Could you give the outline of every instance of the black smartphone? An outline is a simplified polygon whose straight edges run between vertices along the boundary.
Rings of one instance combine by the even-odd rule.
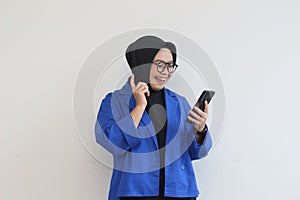
[[[198,100],[195,105],[196,106],[199,108],[200,108],[200,110],[204,111],[205,106],[204,101],[205,103],[205,100],[209,103],[215,94],[215,91],[209,90],[204,90],[198,99]]]
[[[135,67],[132,69],[132,73],[134,74],[134,83],[137,84],[139,82],[150,83],[149,79],[151,64],[146,64],[142,65]]]

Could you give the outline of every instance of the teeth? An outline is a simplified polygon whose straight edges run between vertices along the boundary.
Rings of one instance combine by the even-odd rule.
[[[166,79],[161,78],[157,78],[158,80],[165,81]]]

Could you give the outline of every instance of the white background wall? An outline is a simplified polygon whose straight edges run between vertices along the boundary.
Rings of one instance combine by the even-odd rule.
[[[122,32],[145,27],[156,27],[174,30],[191,38],[204,48],[215,64],[223,80],[226,97],[226,120],[221,139],[207,158],[195,163],[199,186],[202,193],[200,200],[239,200],[268,199],[279,200],[284,199],[295,200],[300,198],[299,186],[300,182],[300,149],[299,145],[300,135],[299,121],[300,101],[299,87],[300,19],[300,3],[295,0],[278,1],[274,0],[229,0],[225,1],[215,0],[184,1],[166,0],[142,1],[138,0],[118,1],[34,0],[20,1],[12,0],[8,1],[0,0],[0,7],[0,92],[0,200],[33,200],[44,199],[79,200],[83,198],[93,200],[106,198],[111,170],[97,162],[83,147],[77,135],[73,119],[72,100],[73,85],[80,67],[91,51],[104,41]]]

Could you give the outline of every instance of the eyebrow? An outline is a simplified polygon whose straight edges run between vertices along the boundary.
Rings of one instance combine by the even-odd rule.
[[[162,62],[171,64],[172,63],[173,65],[173,61],[168,61],[166,62],[162,60],[156,60],[152,62]]]

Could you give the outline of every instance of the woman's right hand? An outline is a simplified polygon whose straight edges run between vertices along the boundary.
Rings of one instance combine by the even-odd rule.
[[[136,85],[134,82],[134,75],[133,73],[130,79],[130,84],[132,92],[134,96],[136,102],[136,106],[140,106],[144,108],[147,106],[147,101],[145,95],[150,96],[150,92],[149,91],[148,86],[147,84],[143,82],[138,82]]]

